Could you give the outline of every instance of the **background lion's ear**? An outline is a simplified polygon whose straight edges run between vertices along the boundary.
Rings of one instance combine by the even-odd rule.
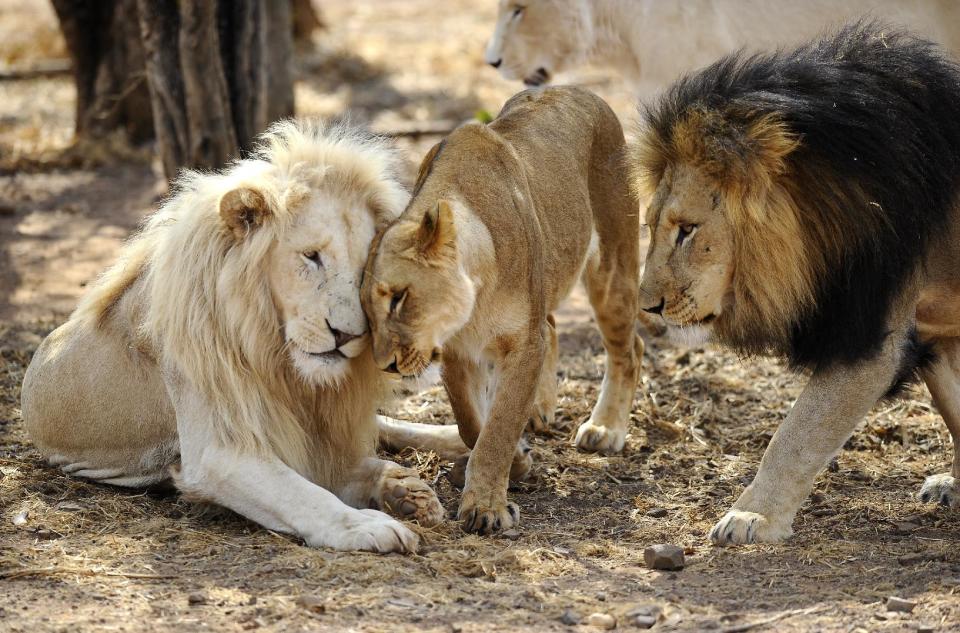
[[[252,231],[259,227],[271,213],[263,194],[251,188],[241,187],[228,192],[221,197],[219,205],[219,211],[221,219],[237,239],[243,239]]]
[[[417,240],[419,250],[424,256],[429,257],[440,255],[445,247],[454,248],[456,236],[452,206],[449,201],[441,199],[425,213],[418,229]]]

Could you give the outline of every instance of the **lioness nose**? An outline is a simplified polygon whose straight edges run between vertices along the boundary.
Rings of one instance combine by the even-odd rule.
[[[497,59],[497,60],[487,62],[494,68],[499,68],[502,62],[502,58]]]
[[[665,307],[665,298],[662,298],[659,304],[655,306],[642,308],[645,312],[660,315]]]
[[[341,347],[348,342],[357,338],[362,335],[347,333],[339,330],[330,325],[328,320],[327,323],[328,327],[334,337],[335,345],[337,348]]]

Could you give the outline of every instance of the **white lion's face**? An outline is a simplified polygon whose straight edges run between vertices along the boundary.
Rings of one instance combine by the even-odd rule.
[[[588,53],[593,31],[589,0],[500,0],[495,30],[486,48],[485,61],[499,70],[504,79],[521,79],[528,85],[541,85],[548,82],[552,76],[582,62]]]
[[[329,194],[320,193],[313,196],[295,224],[275,246],[271,255],[270,283],[274,299],[280,310],[288,353],[299,372],[307,379],[319,385],[334,384],[346,375],[350,359],[362,354],[368,345],[367,322],[360,302],[359,287],[369,246],[375,234],[375,220],[369,208],[363,202],[346,200]]]

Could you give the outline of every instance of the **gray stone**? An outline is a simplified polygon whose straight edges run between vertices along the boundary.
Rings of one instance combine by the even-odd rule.
[[[685,564],[685,560],[683,548],[670,544],[655,544],[646,548],[644,552],[644,560],[647,567],[651,569],[666,570],[679,570],[684,568]]]
[[[653,518],[662,518],[668,516],[668,510],[664,508],[653,508],[647,511],[646,515]]]
[[[570,626],[578,625],[581,620],[580,615],[575,612],[571,610],[565,610],[560,619],[561,623]]]
[[[588,625],[603,629],[611,629],[616,628],[617,623],[615,617],[609,614],[597,612],[592,614],[587,617],[586,622]]]
[[[889,611],[903,612],[908,613],[913,611],[917,603],[912,601],[894,596],[890,596],[886,602],[886,609]]]

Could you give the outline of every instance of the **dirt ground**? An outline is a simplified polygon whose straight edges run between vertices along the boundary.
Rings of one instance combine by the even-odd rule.
[[[599,336],[579,295],[560,315],[561,395],[557,423],[549,435],[532,438],[536,460],[532,478],[511,492],[523,515],[516,539],[465,536],[452,521],[423,534],[424,548],[413,556],[338,553],[306,548],[293,538],[272,533],[227,511],[194,505],[169,492],[120,490],[69,478],[44,464],[21,428],[18,391],[25,367],[41,338],[67,316],[87,282],[115,258],[118,246],[165,192],[165,184],[145,151],[126,150],[120,159],[71,149],[73,89],[68,77],[0,83],[0,631],[335,630],[390,631],[590,630],[587,615],[612,614],[619,629],[636,629],[637,614],[652,613],[658,630],[768,631],[960,631],[960,514],[920,503],[914,497],[925,476],[948,469],[950,438],[923,387],[871,413],[829,471],[823,474],[795,521],[796,536],[784,545],[717,548],[707,545],[706,533],[753,475],[767,441],[799,392],[803,380],[775,360],[741,358],[715,347],[684,349],[650,335],[626,449],[621,457],[578,454],[569,440],[597,396],[604,357]],[[322,3],[331,30],[316,37],[316,49],[300,53],[298,114],[338,117],[350,108],[353,119],[383,130],[442,120],[461,121],[481,110],[493,112],[518,86],[504,82],[482,63],[481,50],[493,18],[493,2],[370,1],[326,0]],[[0,65],[27,65],[63,55],[51,11],[39,0],[0,0]],[[385,407],[390,414],[426,422],[452,422],[442,390],[435,387]],[[446,478],[449,466],[432,455],[409,451],[395,457],[433,481],[444,505],[454,513],[459,495]],[[656,542],[686,547],[687,567],[677,572],[651,571],[643,565],[643,549]],[[629,122],[633,108],[628,89],[611,77],[594,73],[582,76]],[[413,166],[435,137],[401,141]],[[888,612],[883,602],[892,595],[918,602],[911,614]]]

